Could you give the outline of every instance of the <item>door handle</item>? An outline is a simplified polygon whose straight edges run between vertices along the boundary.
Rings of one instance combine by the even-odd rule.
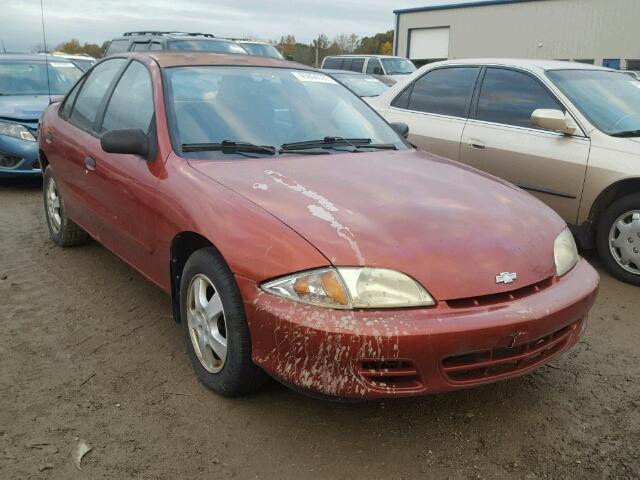
[[[470,139],[469,140],[469,144],[471,148],[479,150],[483,150],[486,148],[486,144],[482,141],[474,138]]]
[[[96,160],[91,157],[85,157],[84,162],[85,166],[87,170],[94,171],[96,167]]]

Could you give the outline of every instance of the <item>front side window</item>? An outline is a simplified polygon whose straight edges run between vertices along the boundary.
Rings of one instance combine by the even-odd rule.
[[[375,59],[371,58],[373,59],[369,59],[366,72],[367,74],[378,75],[384,75],[384,72],[381,65],[379,59]]]
[[[139,62],[135,61],[129,65],[117,84],[109,101],[102,124],[101,132],[119,129],[139,129],[146,133],[148,132],[154,111],[153,104],[153,92],[151,80],[148,72],[144,65]]]
[[[593,125],[603,132],[610,135],[640,137],[640,81],[634,79],[623,73],[600,70],[555,70],[547,72],[547,76],[569,99]]]
[[[419,78],[414,84],[408,104],[408,110],[463,118],[467,117],[479,69],[478,67],[455,67],[453,68],[444,68],[433,70]]]
[[[74,63],[64,60],[51,59],[47,61],[39,60],[18,60],[0,61],[0,95],[45,95],[49,94],[56,95],[64,95],[84,73]]]
[[[416,69],[415,65],[410,61],[404,58],[384,58],[381,60],[387,75],[407,75],[413,73]]]
[[[327,75],[317,72],[277,68],[261,68],[214,66],[168,68],[164,71],[169,94],[167,102],[171,120],[171,133],[175,145],[210,143],[219,144],[226,140],[279,147],[287,143],[322,140],[326,137],[338,137],[357,139],[370,139],[370,144],[392,144],[398,149],[408,148],[402,138],[354,94]],[[207,152],[207,158],[216,154]]]
[[[497,68],[488,68],[485,75],[480,92],[476,118],[480,120],[507,125],[539,129],[532,124],[531,115],[537,109],[549,109],[564,110],[561,104],[535,79],[524,73],[512,70]]]
[[[115,59],[107,60],[94,67],[88,78],[84,82],[83,86],[79,93],[72,110],[70,120],[74,124],[80,128],[87,130],[92,130],[98,109],[106,92],[120,69],[124,64],[126,59]]]
[[[168,50],[193,51],[200,51],[220,53],[226,53],[247,54],[247,51],[237,44],[233,42],[220,40],[208,39],[207,40],[202,39],[198,40],[175,40],[168,42]]]
[[[68,118],[78,93],[81,87],[82,82],[77,83],[65,98],[64,103],[59,111],[64,118]]]

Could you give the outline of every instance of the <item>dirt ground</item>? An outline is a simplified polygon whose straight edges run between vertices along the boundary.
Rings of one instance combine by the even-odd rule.
[[[346,404],[310,399],[272,382],[262,392],[246,398],[227,399],[216,396],[199,384],[189,364],[179,326],[171,320],[169,298],[98,244],[72,249],[56,249],[49,239],[43,217],[40,186],[0,186],[0,478],[94,479],[105,478],[371,479],[456,478],[640,478],[640,289],[615,281],[602,272],[601,290],[585,337],[574,350],[526,377],[467,391],[410,400]],[[71,464],[69,452],[79,436],[93,448],[83,459],[81,473]]]

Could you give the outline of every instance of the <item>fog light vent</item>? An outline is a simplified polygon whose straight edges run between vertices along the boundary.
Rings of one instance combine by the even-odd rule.
[[[0,168],[12,168],[18,165],[22,160],[22,158],[15,156],[2,153],[0,153]]]
[[[377,389],[412,390],[419,390],[423,388],[423,384],[416,368],[412,362],[403,360],[365,360],[360,362],[360,368],[359,373],[370,386]]]

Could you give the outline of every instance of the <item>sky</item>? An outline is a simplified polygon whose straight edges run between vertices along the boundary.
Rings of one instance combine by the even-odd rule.
[[[299,0],[43,0],[47,45],[51,48],[68,39],[76,38],[82,42],[101,43],[131,30],[194,31],[211,33],[217,36],[248,37],[264,40],[278,39],[284,34],[293,34],[298,41],[309,42],[323,32],[331,38],[340,33],[355,33],[363,37],[394,28],[393,10],[397,9],[447,3],[458,3],[462,0]],[[7,51],[28,52],[42,45],[42,33],[40,0],[5,1],[1,9],[0,39]]]

